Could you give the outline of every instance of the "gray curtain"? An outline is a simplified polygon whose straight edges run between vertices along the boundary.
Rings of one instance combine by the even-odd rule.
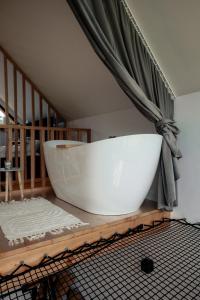
[[[163,141],[159,168],[158,171],[158,183],[156,187],[158,198],[158,208],[164,208],[171,211],[177,204],[176,181],[179,177],[176,160],[182,156],[178,148],[176,139],[179,131],[173,119],[174,113],[173,101],[170,96],[162,80],[147,51],[127,14],[123,3],[119,0],[67,0],[67,1],[94,49],[103,62],[110,70],[120,86],[140,111],[144,115],[151,121],[154,122],[157,132],[163,136]]]

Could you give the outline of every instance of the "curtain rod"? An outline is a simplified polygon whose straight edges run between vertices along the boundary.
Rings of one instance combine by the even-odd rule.
[[[156,60],[153,54],[151,49],[143,35],[135,18],[126,1],[127,0],[120,0],[122,4],[123,4],[128,16],[132,23],[141,40],[147,51],[161,78],[164,83],[166,88],[173,99],[177,98],[176,97],[176,96],[164,74]]]

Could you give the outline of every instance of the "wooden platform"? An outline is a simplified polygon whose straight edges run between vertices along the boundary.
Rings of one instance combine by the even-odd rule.
[[[53,194],[48,192],[41,195],[55,204],[63,208],[63,209],[79,218],[84,222],[89,223],[89,225],[70,230],[65,230],[62,234],[54,236],[47,234],[45,238],[32,242],[26,241],[25,243],[12,247],[8,245],[8,242],[0,229],[0,274],[5,274],[9,273],[18,266],[21,261],[23,261],[29,265],[35,265],[42,259],[45,254],[52,256],[62,251],[66,248],[73,249],[81,245],[86,242],[92,242],[97,240],[101,237],[108,237],[117,232],[123,233],[129,228],[134,227],[140,224],[151,224],[153,220],[157,220],[171,216],[169,212],[157,210],[155,207],[155,203],[150,201],[145,201],[141,208],[137,212],[125,215],[117,216],[104,216],[91,214],[77,208],[63,201],[56,198]]]

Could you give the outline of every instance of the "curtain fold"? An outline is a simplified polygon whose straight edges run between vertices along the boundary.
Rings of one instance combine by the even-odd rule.
[[[182,157],[177,145],[177,136],[179,131],[173,119],[174,115],[174,104],[168,91],[139,36],[126,12],[123,1],[119,0],[67,0],[68,3],[94,49],[103,62],[110,70],[120,86],[140,112],[147,117],[150,121],[154,122],[157,132],[163,136],[163,140],[159,167],[158,172],[158,185],[156,186],[158,198],[158,208],[162,208],[172,210],[177,203],[176,181],[179,177],[176,160]]]

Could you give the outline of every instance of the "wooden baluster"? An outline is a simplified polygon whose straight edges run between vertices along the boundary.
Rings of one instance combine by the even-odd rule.
[[[11,162],[12,163],[13,146],[13,140],[12,129],[10,126],[8,129],[8,155],[7,160]],[[8,193],[10,198],[11,195],[12,189],[12,172],[7,172],[6,176],[7,178],[6,177],[7,191],[7,195]],[[9,189],[9,193],[8,192]],[[9,188],[8,187],[9,185]]]
[[[13,66],[13,70],[14,86],[14,121],[16,125],[18,122],[18,108],[17,101],[18,103],[17,96],[17,71],[15,67],[16,66]]]
[[[67,140],[71,140],[71,128],[67,128]]]
[[[23,124],[25,127],[26,123],[26,80],[24,75],[22,72],[22,101],[23,119]],[[28,177],[27,158],[27,154],[30,155],[30,153],[27,153],[27,145],[28,147],[31,145],[28,145],[27,140],[27,128],[25,129],[24,144],[24,182],[27,181]]]
[[[22,103],[23,117],[23,125],[27,124],[26,123],[26,84],[25,79],[22,73],[22,99],[23,105]]]
[[[7,59],[5,55],[4,56],[4,80],[5,96],[5,112],[6,120],[6,124],[9,124],[9,113],[8,98],[8,74]]]
[[[31,129],[31,189],[34,189],[35,185],[35,130],[33,129]]]
[[[19,159],[18,156],[19,158],[18,144],[19,134],[18,129],[16,129],[14,130],[15,138],[15,167],[18,167],[19,163]]]
[[[48,107],[48,111],[47,122],[47,126],[50,127],[51,127],[51,111],[50,106],[47,102]]]
[[[17,101],[18,103],[17,94],[17,71],[14,65],[13,66],[13,70],[14,86],[14,121],[17,126],[18,120],[18,108]],[[18,167],[18,139],[19,135],[18,134],[18,129],[16,129],[14,130],[15,140],[15,167]]]
[[[25,136],[24,137],[23,144],[24,142],[24,180],[26,181],[28,177],[27,160],[27,154],[30,155],[30,153],[27,153],[27,148],[31,145],[28,145],[27,138],[27,126],[24,131]]]
[[[32,85],[31,86],[31,96],[32,110],[32,126],[35,126],[35,104],[34,89]]]
[[[54,140],[55,138],[56,131],[53,129],[51,130],[50,131],[50,140]]]
[[[81,141],[81,130],[79,129],[77,129],[77,141]]]
[[[55,112],[55,127],[58,127],[58,114],[59,113]]]
[[[8,132],[8,160],[12,162],[13,146],[13,140],[12,127],[9,127]]]
[[[29,77],[20,67],[13,59],[5,50],[1,45],[0,47],[0,51],[3,53],[4,57],[4,71],[5,83],[8,79],[7,62],[8,60],[12,63],[14,68],[20,72],[22,76],[22,83],[23,89],[22,87],[23,93],[23,99],[24,103],[23,108],[23,123],[25,126],[26,120],[26,114],[25,89],[26,89],[25,84],[26,81],[29,82],[33,89],[44,99],[46,99],[45,101],[49,104],[52,110],[56,112],[55,113],[59,115],[59,114],[56,109],[48,100],[45,96],[38,88],[34,83]],[[6,93],[7,95],[7,100],[8,98],[8,89],[7,89]],[[8,88],[8,87],[6,83],[5,85],[5,89]],[[6,99],[6,94],[5,97]],[[9,116],[9,111],[8,114]],[[7,107],[8,109],[8,106]]]
[[[43,126],[43,106],[42,101],[42,97],[40,94],[39,98],[40,106],[40,123],[39,121],[40,126]]]
[[[91,143],[91,129],[88,129],[87,132],[87,143]]]
[[[41,129],[40,132],[40,174],[42,181],[42,185],[44,188],[45,184],[45,178],[46,176],[45,165],[44,152],[43,145],[45,141],[45,129]]]
[[[25,173],[25,145],[24,141],[25,139],[25,130],[26,129],[22,128],[20,130],[20,166],[22,177],[22,189],[24,190]]]
[[[66,140],[67,138],[67,131],[65,131],[67,130],[63,131],[63,140]]]
[[[8,74],[7,63],[7,59],[5,55],[4,56],[4,81],[5,97],[5,118],[6,124],[9,124],[8,106]],[[7,161],[8,159],[9,153],[8,155],[9,149],[8,151],[9,143],[9,136],[8,138],[9,134],[8,129],[6,129],[5,131],[5,135],[6,151],[6,157]]]
[[[52,140],[52,132],[50,128],[50,116],[49,118],[50,114],[49,116],[50,112],[50,106],[48,105],[47,120],[47,127],[49,128],[48,131],[48,140]]]
[[[64,132],[62,129],[59,133],[59,139],[62,140],[64,139],[64,134],[63,136]]]

